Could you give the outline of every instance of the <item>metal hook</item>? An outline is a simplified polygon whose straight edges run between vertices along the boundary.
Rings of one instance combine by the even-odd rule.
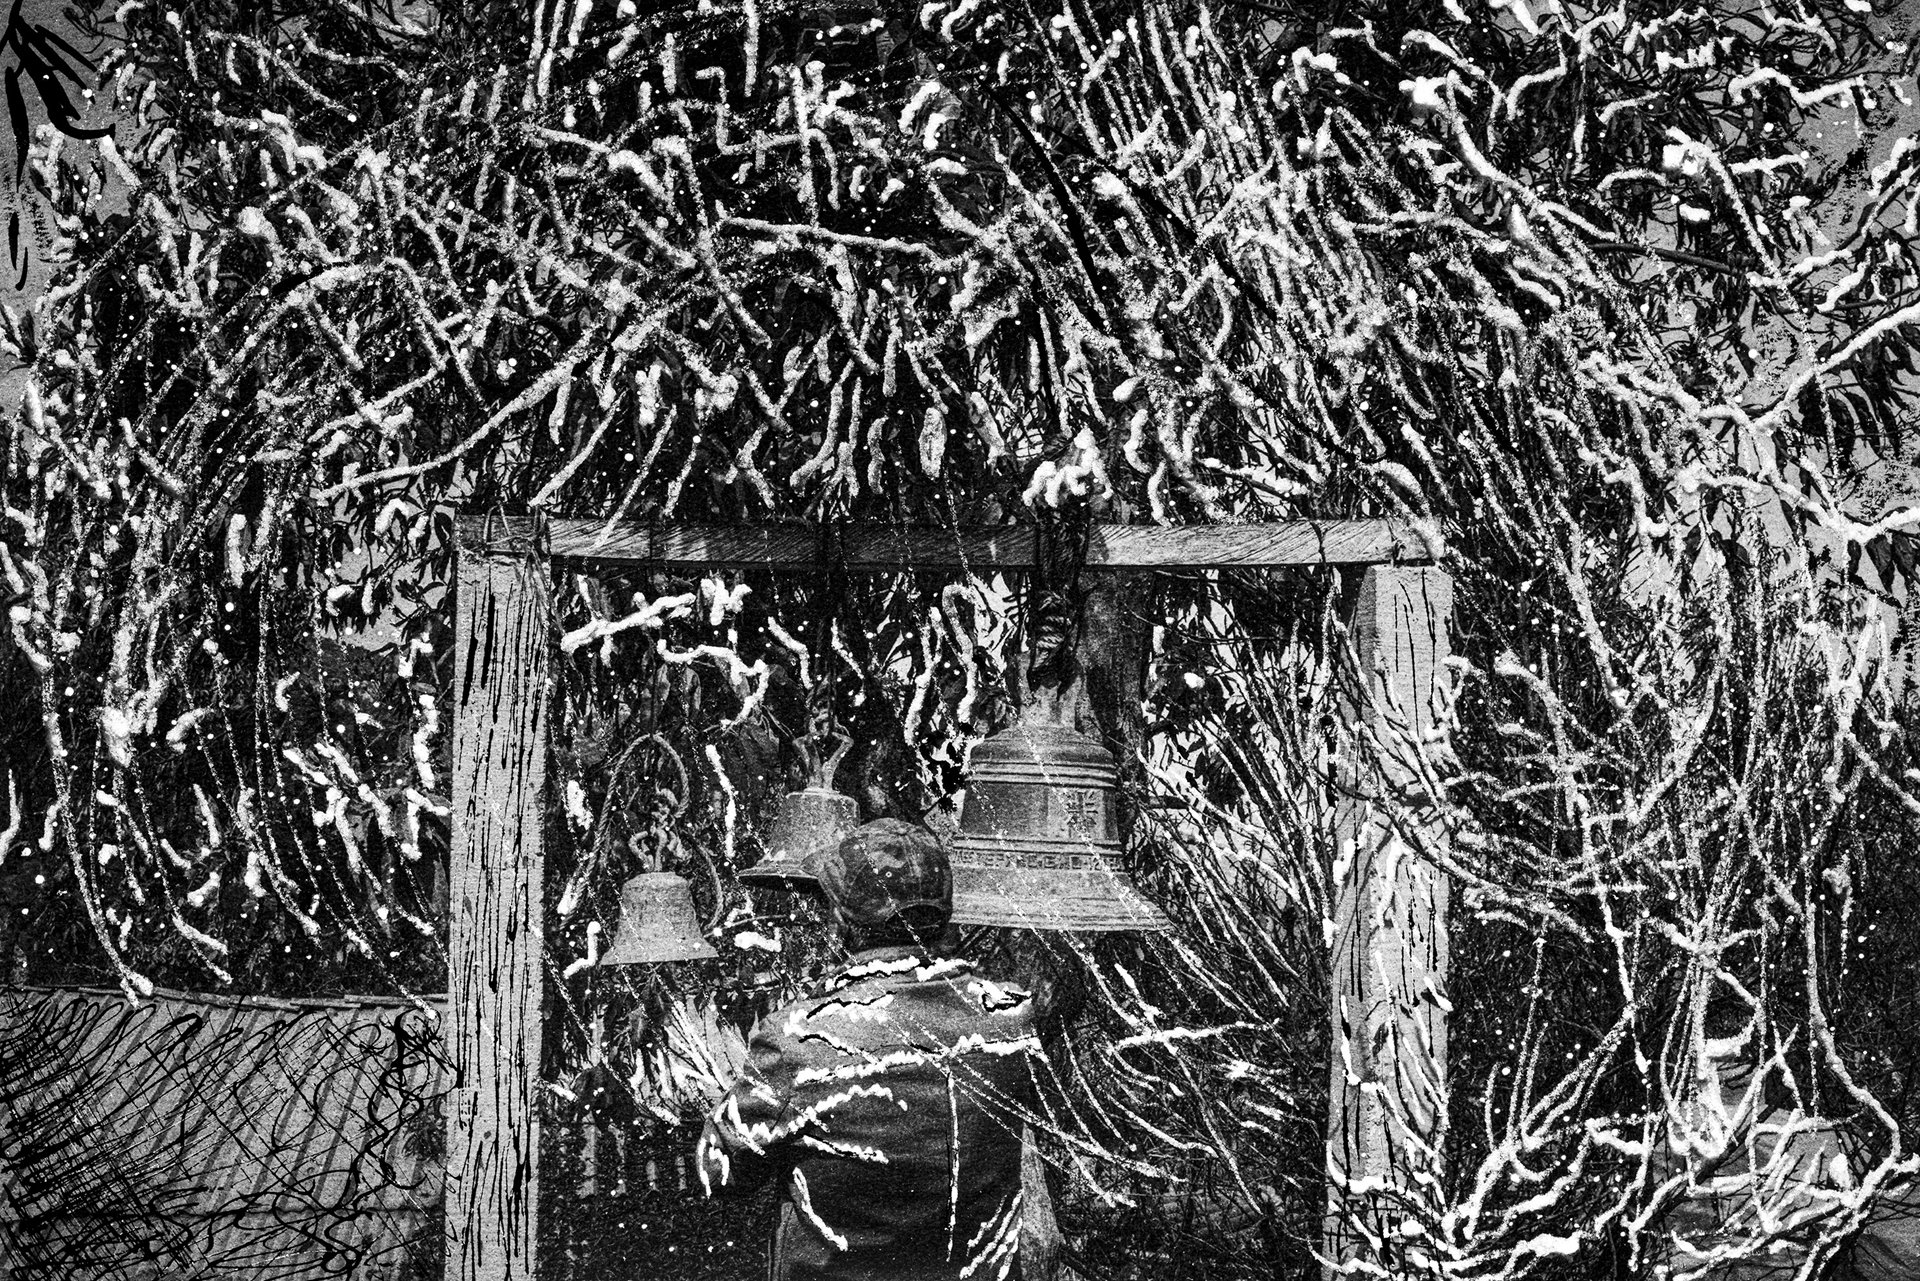
[[[808,787],[832,791],[834,777],[841,761],[852,746],[852,738],[839,729],[834,717],[830,676],[816,685],[809,695],[810,714],[808,731],[795,740],[808,771]],[[826,743],[839,743],[823,760],[818,747]]]
[[[841,762],[853,745],[852,736],[830,730],[822,737],[838,744],[823,761],[815,764],[810,786],[823,790],[833,790],[835,776]]]

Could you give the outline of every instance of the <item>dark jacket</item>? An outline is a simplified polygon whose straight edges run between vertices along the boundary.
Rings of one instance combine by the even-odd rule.
[[[750,1185],[770,1175],[784,1178],[784,1201],[769,1274],[776,1281],[994,1281],[1017,1276],[1021,1207],[1021,1123],[1033,1115],[1037,1046],[1028,994],[981,978],[966,961],[929,958],[906,947],[861,952],[821,993],[771,1014],[755,1028],[743,1076],[710,1118],[698,1148],[698,1166],[709,1192],[724,1184]]]

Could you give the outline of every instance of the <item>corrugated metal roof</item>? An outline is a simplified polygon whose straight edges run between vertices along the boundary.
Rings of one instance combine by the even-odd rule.
[[[276,1278],[379,1276],[385,1271],[352,1262],[379,1254],[405,1222],[422,1225],[442,1195],[440,1096],[446,1083],[432,1015],[408,1003],[370,998],[290,1001],[164,993],[135,1007],[116,989],[0,989],[0,1040],[12,1048],[0,1057],[0,1124],[14,1172],[11,1188],[0,1188],[0,1219],[10,1218],[16,1276],[38,1275],[21,1260],[65,1252],[62,1278],[165,1276]],[[81,1260],[79,1223],[143,1218],[165,1227],[167,1260]],[[89,1257],[114,1255],[105,1229],[94,1232]],[[67,1135],[59,1144],[44,1140],[35,1177],[35,1136]]]

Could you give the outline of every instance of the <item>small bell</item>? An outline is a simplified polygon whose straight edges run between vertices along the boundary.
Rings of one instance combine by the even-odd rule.
[[[803,790],[785,794],[766,840],[766,853],[759,861],[739,874],[744,883],[765,885],[780,884],[803,890],[817,885],[814,861],[821,852],[834,847],[859,825],[858,801],[833,789],[833,778],[840,761],[851,745],[851,740],[833,734],[840,744],[823,762],[809,747],[804,747],[813,763],[809,785]]]
[[[976,745],[970,762],[969,781],[952,850],[955,923],[1059,931],[1166,930],[1170,922],[1133,885],[1122,870],[1118,815],[1118,763],[1100,742],[1063,724],[1023,722]]]
[[[702,933],[688,880],[668,870],[638,874],[623,884],[620,896],[620,917],[612,944],[600,960],[601,965],[642,964],[716,958],[718,954]]]

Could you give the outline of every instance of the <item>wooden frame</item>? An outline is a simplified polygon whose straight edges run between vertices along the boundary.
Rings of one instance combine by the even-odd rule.
[[[1350,631],[1365,682],[1350,713],[1359,731],[1379,745],[1363,769],[1349,762],[1342,780],[1332,889],[1336,897],[1330,941],[1332,1042],[1328,1137],[1328,1254],[1341,1261],[1359,1257],[1389,1266],[1404,1241],[1398,1230],[1412,1204],[1432,1209],[1441,1188],[1440,1144],[1446,1103],[1448,926],[1448,884],[1433,863],[1417,854],[1390,815],[1399,806],[1433,815],[1418,774],[1419,746],[1432,741],[1445,688],[1453,583],[1436,567],[1372,566],[1361,576]],[[1444,842],[1444,830],[1434,823],[1427,839]]]
[[[986,528],[659,525],[518,517],[469,517],[458,522],[449,943],[448,1053],[456,1075],[448,1117],[447,1270],[448,1281],[532,1281],[536,1240],[543,868],[540,823],[554,625],[544,560],[689,569],[761,566],[792,572],[838,565],[854,571],[1023,571],[1043,560],[1044,534],[1033,525]],[[1429,865],[1413,857],[1375,799],[1411,786],[1404,770],[1347,779],[1353,796],[1340,817],[1337,918],[1331,942],[1334,1050],[1331,1071],[1329,1248],[1335,1258],[1350,1257],[1386,1235],[1396,1199],[1420,1195],[1434,1174],[1433,1145],[1445,1089],[1446,885]],[[1433,731],[1452,599],[1440,535],[1402,522],[1364,519],[1172,528],[1100,525],[1090,533],[1086,563],[1093,571],[1161,571],[1346,566],[1362,569],[1353,635],[1368,687],[1354,717],[1396,760]],[[1379,1225],[1354,1235],[1341,1226],[1362,1220]]]
[[[605,564],[654,564],[678,568],[763,566],[790,570],[836,564],[855,571],[986,569],[1025,570],[1038,562],[1042,536],[1033,525],[951,530],[937,527],[861,525],[821,528],[798,525],[725,526],[554,519],[540,532],[531,518],[469,517],[460,520],[462,547],[483,554],[509,554],[537,543],[548,557]],[[1261,568],[1435,562],[1446,553],[1442,536],[1396,520],[1356,519],[1168,528],[1103,524],[1092,527],[1086,561],[1089,569],[1112,570]]]
[[[448,904],[449,987],[445,1038],[452,1077],[447,1106],[446,1277],[451,1281],[530,1281],[534,1274],[539,1143],[537,1091],[541,1058],[543,853],[541,797],[545,781],[548,667],[553,647],[546,575],[528,548],[519,555],[464,556],[457,567],[451,847]]]

